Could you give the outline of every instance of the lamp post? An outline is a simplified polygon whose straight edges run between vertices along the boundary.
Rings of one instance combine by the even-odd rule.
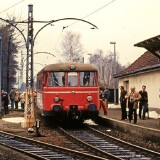
[[[113,74],[117,73],[116,72],[116,42],[111,42],[109,43],[114,45],[114,65]],[[114,104],[116,104],[116,79],[114,79]]]

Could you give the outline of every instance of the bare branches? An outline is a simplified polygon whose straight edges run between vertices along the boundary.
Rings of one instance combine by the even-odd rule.
[[[71,62],[80,62],[82,59],[82,55],[83,51],[82,44],[80,42],[80,35],[76,33],[68,32],[67,32],[63,39],[62,43],[61,47],[62,45],[62,56],[65,57],[65,60]]]

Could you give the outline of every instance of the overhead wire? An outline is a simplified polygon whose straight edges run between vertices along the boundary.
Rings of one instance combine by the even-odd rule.
[[[11,6],[4,10],[0,12],[0,14],[10,9],[15,6],[16,6],[26,0],[21,0],[21,1]]]
[[[81,18],[82,19],[84,19],[88,17],[102,9],[109,5],[115,1],[117,0],[113,0],[108,3],[99,8],[87,15]],[[80,21],[75,21],[77,22],[74,22],[67,26],[67,27],[79,22]]]
[[[87,15],[80,19],[84,19],[88,17],[102,9],[109,5],[115,1],[117,0],[113,0],[108,3],[99,8]],[[60,38],[64,29],[74,24],[80,22],[78,21],[71,23],[70,25],[64,26],[63,27],[63,28],[57,40],[53,50],[55,50],[55,49]]]
[[[53,50],[56,50],[56,47],[60,38],[61,37],[63,32],[65,28],[68,28],[64,26],[63,26],[62,30],[54,46]]]

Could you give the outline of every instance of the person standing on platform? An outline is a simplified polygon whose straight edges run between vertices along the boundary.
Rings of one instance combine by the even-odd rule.
[[[11,90],[9,94],[10,99],[11,103],[11,109],[14,109],[14,105],[15,101],[14,102],[16,94],[16,93],[14,89],[11,89]]]
[[[15,109],[18,109],[18,104],[20,100],[20,94],[17,88],[16,93],[16,95],[14,100],[15,102]]]
[[[105,115],[107,115],[107,109],[105,105],[104,106],[103,97],[103,89],[100,88],[99,91],[99,97],[100,105],[100,109],[102,106],[104,114]]]
[[[137,116],[138,102],[141,98],[141,95],[139,94],[140,93],[135,91],[135,87],[133,87],[135,86],[131,87],[131,89],[130,93],[125,97],[128,98],[128,102],[129,114],[129,121],[130,123],[133,117],[133,113],[134,115],[134,122],[136,125],[137,121]]]
[[[106,106],[107,109],[108,107],[108,101],[110,96],[110,92],[107,86],[106,89],[104,91],[104,93],[103,93]]]
[[[3,102],[4,108],[4,114],[9,114],[8,103],[9,105],[9,97],[7,92],[4,92],[3,95],[2,99],[4,103]]]
[[[143,84],[142,89],[143,90],[139,91],[139,93],[141,96],[141,98],[139,102],[139,117],[141,120],[141,117],[144,121],[146,112],[148,112],[148,94],[146,90],[146,86],[144,85]],[[143,110],[143,117],[142,114],[142,108]]]
[[[127,90],[126,92],[123,86],[120,86],[120,90],[121,90],[120,94],[120,98],[121,112],[121,120],[123,120],[127,119],[127,115],[126,106],[127,100],[125,96],[126,96],[127,92]]]
[[[4,107],[4,103],[3,98],[4,90],[2,88],[1,95],[1,101],[2,107]]]

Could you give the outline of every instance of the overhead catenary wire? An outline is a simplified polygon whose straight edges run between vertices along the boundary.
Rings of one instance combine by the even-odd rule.
[[[117,0],[113,0],[108,3],[99,8],[87,15],[81,18],[82,19],[84,19],[92,15],[102,9],[109,5],[115,1]],[[75,21],[77,22],[74,22],[68,25],[67,27],[79,22],[80,21]]]
[[[6,11],[16,6],[26,0],[21,0],[21,1],[13,5],[2,11],[0,11],[0,15],[1,14]]]
[[[81,18],[82,19],[84,19],[92,15],[102,9],[114,2],[116,0],[113,0],[108,3],[99,8],[87,15]],[[64,27],[63,28],[58,38],[54,47],[54,51],[56,47],[60,38],[62,35],[63,30],[68,27],[80,21],[75,21],[77,22],[74,22]],[[0,14],[4,12],[17,5],[23,2],[24,1],[26,0],[21,0],[21,1],[15,4],[0,12]],[[22,22],[18,22],[21,23],[27,23],[24,21]],[[46,21],[43,22],[46,23]],[[38,20],[37,22],[39,22]],[[42,24],[42,21],[41,22]]]
[[[67,25],[67,27],[63,26],[62,30],[54,46],[53,50],[56,50],[56,47],[60,39],[60,37],[61,37],[64,30],[64,29],[68,27]]]
[[[117,0],[113,0],[108,3],[99,8],[87,15],[80,19],[84,19],[88,17],[102,9],[109,5],[115,1]],[[66,26],[63,26],[63,28],[57,40],[53,50],[55,50],[56,47],[61,36],[64,29],[67,28],[72,25],[80,21],[75,21],[77,22],[74,22]]]

